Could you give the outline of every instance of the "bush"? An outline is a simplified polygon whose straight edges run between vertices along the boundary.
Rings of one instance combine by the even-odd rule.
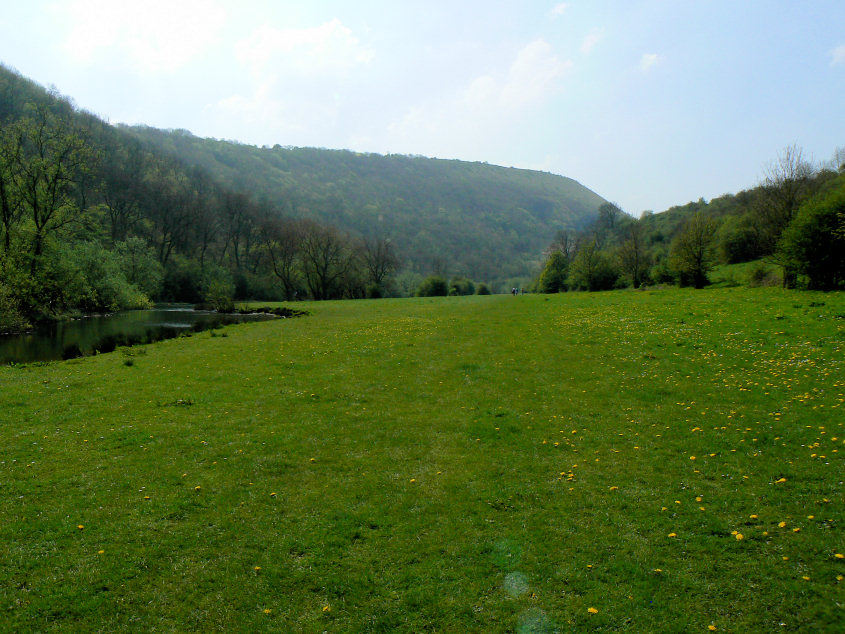
[[[475,294],[475,284],[469,279],[461,277],[456,277],[451,280],[448,295],[458,295],[463,296]]]
[[[206,265],[202,280],[202,299],[204,303],[219,312],[231,312],[234,308],[234,303],[235,285],[229,272],[222,267],[215,265]]]
[[[433,275],[424,279],[416,291],[416,297],[447,296],[449,289],[446,281],[442,276]]]
[[[120,259],[117,253],[108,250],[96,242],[85,242],[77,244],[66,252],[57,254],[59,258],[64,257],[72,268],[70,284],[64,285],[64,299],[67,307],[85,312],[108,312],[126,309],[150,307],[149,299],[135,286],[128,281],[122,269]]]
[[[552,293],[565,292],[567,289],[567,279],[569,263],[564,254],[559,251],[555,251],[549,257],[540,276],[536,285],[536,289],[542,293]]]
[[[9,288],[4,283],[0,281],[0,334],[14,332],[19,332],[25,330],[30,327],[29,323],[20,311],[20,307],[17,299]]]
[[[796,216],[784,232],[779,245],[779,255],[784,263],[785,275],[801,274],[807,276],[809,289],[833,290],[845,287],[845,178],[842,178],[838,189],[811,199],[800,208]]]
[[[479,283],[476,290],[476,294],[479,295],[489,295],[492,293],[491,292],[488,286],[484,283]]]
[[[749,272],[748,281],[748,285],[752,287],[777,286],[781,285],[781,280],[777,272],[763,262],[755,262],[752,266]]]
[[[161,293],[164,271],[156,256],[155,249],[139,237],[130,237],[126,241],[118,243],[115,247],[115,251],[118,257],[121,268],[127,280],[150,298],[157,297]]]

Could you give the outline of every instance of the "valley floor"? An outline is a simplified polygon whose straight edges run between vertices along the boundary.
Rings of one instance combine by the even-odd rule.
[[[5,631],[510,631],[775,631],[839,632],[845,629],[845,497],[845,295],[728,287],[721,289],[330,302],[310,304],[311,317],[242,325],[74,361],[0,368],[0,630]]]

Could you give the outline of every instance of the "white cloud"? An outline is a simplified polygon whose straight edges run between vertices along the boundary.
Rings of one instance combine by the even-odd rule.
[[[831,58],[830,65],[833,66],[845,65],[845,44],[840,44],[831,50],[830,53]]]
[[[239,43],[236,47],[238,57],[241,61],[251,65],[255,73],[263,73],[268,70],[287,71],[306,73],[344,71],[354,66],[370,62],[374,56],[374,51],[364,46],[340,20],[335,19],[316,27],[300,29],[279,29],[264,25],[258,29],[247,39]]]
[[[564,2],[555,5],[551,10],[551,14],[556,17],[561,16],[565,13],[568,8],[568,3]]]
[[[583,38],[580,48],[582,53],[587,54],[591,52],[595,47],[598,44],[604,39],[604,31],[600,29],[595,29]]]
[[[181,0],[177,2],[166,0],[147,0],[143,3],[108,0],[69,0],[54,5],[52,9],[66,21],[68,34],[63,46],[70,57],[81,63],[104,61],[117,57],[127,57],[132,66],[143,72],[174,72],[201,55],[217,42],[226,20],[225,10],[216,3],[203,0]]]
[[[310,143],[318,142],[321,133],[335,128],[344,115],[344,87],[352,76],[351,71],[357,67],[366,67],[374,57],[374,51],[363,45],[341,21],[334,19],[316,27],[297,29],[263,26],[235,45],[236,57],[252,84],[252,88],[219,100],[205,109],[206,116],[221,123],[237,121],[246,128],[261,129],[264,136],[262,143],[275,140],[285,143],[292,139],[308,138]]]
[[[572,61],[558,58],[546,41],[539,39],[531,42],[518,52],[514,60],[506,70],[476,77],[461,91],[443,99],[409,108],[404,116],[389,126],[389,133],[404,145],[410,142],[429,154],[438,154],[438,148],[462,145],[479,151],[482,146],[501,135],[502,130],[512,129],[524,120],[526,109],[541,104],[560,87],[560,80],[572,66]]]
[[[639,66],[642,71],[648,71],[662,60],[659,55],[654,53],[644,53],[641,57]]]

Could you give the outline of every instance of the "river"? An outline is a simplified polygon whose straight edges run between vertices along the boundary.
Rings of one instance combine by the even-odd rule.
[[[49,324],[27,333],[12,335],[0,335],[0,364],[59,360],[112,351],[117,347],[148,343],[178,336],[186,332],[197,332],[239,322],[273,319],[272,315],[258,314],[240,315],[194,310],[190,305],[161,305],[149,310],[126,311],[107,315],[89,316],[78,319]]]

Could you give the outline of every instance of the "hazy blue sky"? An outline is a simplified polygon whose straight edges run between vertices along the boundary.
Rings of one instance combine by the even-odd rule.
[[[766,164],[785,146],[796,142],[817,161],[828,160],[836,147],[845,145],[845,0],[722,0],[442,1],[375,1],[147,0],[138,3],[114,0],[8,1],[0,15],[0,61],[44,85],[53,85],[79,105],[114,122],[141,123],[259,145],[313,146],[473,160],[549,171],[571,177],[635,214],[754,186]]]

